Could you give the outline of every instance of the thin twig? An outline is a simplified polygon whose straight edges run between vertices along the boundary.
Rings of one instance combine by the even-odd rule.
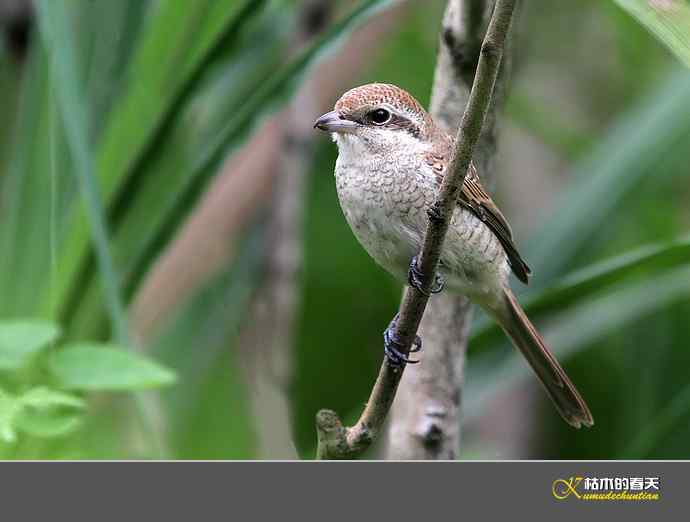
[[[473,307],[465,296],[445,291],[429,301],[418,332],[424,341],[423,363],[409,368],[401,382],[388,418],[382,458],[390,460],[455,460],[461,451],[461,411],[463,392],[465,358],[473,312]],[[429,111],[436,124],[448,133],[456,133],[471,91],[483,39],[493,10],[494,2],[489,0],[449,0],[443,18]],[[511,67],[511,43],[515,22],[513,22],[504,49],[499,72],[490,104],[472,159],[486,188],[492,187],[495,170],[497,135],[497,116],[503,103]],[[513,17],[517,16],[520,5],[517,1]]]
[[[423,248],[419,260],[419,267],[425,277],[426,285],[423,292],[410,287],[406,288],[401,305],[396,334],[401,343],[401,351],[407,355],[415,337],[428,301],[428,292],[433,282],[449,223],[455,209],[458,195],[473,155],[492,96],[516,0],[497,0],[482,47],[470,96],[456,137],[454,155],[435,202],[429,211],[430,219],[428,224]],[[317,414],[316,421],[318,436],[317,459],[351,458],[360,454],[367,448],[380,432],[393,400],[404,369],[392,367],[384,360],[369,400],[358,422],[353,427],[345,428],[334,412],[323,410]]]

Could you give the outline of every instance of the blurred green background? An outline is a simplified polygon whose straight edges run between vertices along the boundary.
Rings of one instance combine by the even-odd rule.
[[[401,287],[373,263],[352,236],[339,210],[332,174],[336,147],[309,127],[349,87],[376,80],[400,85],[428,106],[444,1],[415,2],[355,1],[124,0],[0,1],[0,24],[5,37],[0,48],[0,446],[0,459],[180,458],[313,458],[315,444],[314,415],[319,408],[333,408],[348,420],[358,416],[382,361],[381,332],[397,309]],[[495,199],[512,223],[517,240],[535,275],[529,288],[514,287],[590,405],[597,424],[592,430],[574,431],[562,422],[503,336],[481,316],[476,318],[467,359],[461,458],[605,459],[690,457],[690,166],[690,5],[684,1],[655,2],[668,16],[647,16],[652,2],[578,0],[557,2],[525,1],[515,28],[513,76],[500,127]],[[273,300],[279,241],[298,249],[286,279],[290,300]],[[276,216],[283,191],[297,199],[289,221]],[[295,187],[279,181],[290,177],[302,181]]]

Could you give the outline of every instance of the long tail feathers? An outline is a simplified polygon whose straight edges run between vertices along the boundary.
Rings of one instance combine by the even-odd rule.
[[[544,386],[559,413],[572,426],[579,429],[582,425],[590,428],[594,423],[592,416],[586,404],[579,393],[549,349],[541,336],[529,320],[509,288],[505,288],[505,307],[495,315],[501,326],[527,360],[530,365]]]

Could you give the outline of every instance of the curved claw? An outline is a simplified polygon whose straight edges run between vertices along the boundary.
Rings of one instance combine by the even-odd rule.
[[[397,314],[384,332],[384,353],[389,363],[390,364],[395,367],[400,367],[407,363],[416,364],[420,362],[420,360],[411,359],[401,351],[402,345],[397,339],[395,331],[398,316]],[[421,350],[422,343],[420,337],[416,336],[409,353],[417,352]]]
[[[411,260],[408,275],[408,284],[418,290],[419,292],[428,297],[433,294],[441,293],[445,285],[445,281],[441,275],[435,274],[434,284],[429,291],[424,290],[424,274],[422,274],[418,267],[418,256],[414,256]]]
[[[438,208],[435,206],[428,208],[427,213],[428,217],[432,222],[439,223],[443,221],[443,219]]]

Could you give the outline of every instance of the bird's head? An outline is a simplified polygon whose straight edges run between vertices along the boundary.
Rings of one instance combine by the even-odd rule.
[[[336,102],[334,110],[323,115],[315,122],[315,127],[332,134],[342,153],[346,152],[355,154],[384,153],[410,147],[423,147],[431,141],[438,132],[431,117],[409,93],[394,85],[374,83],[354,88],[348,91]]]

